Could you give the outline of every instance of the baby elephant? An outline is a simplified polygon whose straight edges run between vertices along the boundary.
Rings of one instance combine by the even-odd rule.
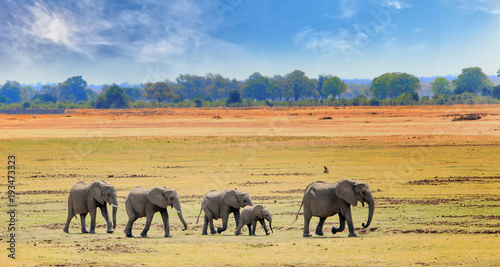
[[[270,234],[267,229],[264,219],[269,220],[269,227],[272,233],[273,232],[272,227],[272,218],[271,214],[269,210],[260,205],[255,206],[247,206],[242,209],[240,216],[240,220],[237,228],[235,232],[236,236],[237,235],[241,234],[241,228],[245,225],[247,225],[249,230],[249,235],[255,236],[255,231],[257,222],[260,222],[266,233],[266,236]]]

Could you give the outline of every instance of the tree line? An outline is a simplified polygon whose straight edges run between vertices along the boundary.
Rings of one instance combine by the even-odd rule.
[[[204,76],[185,74],[181,74],[173,81],[168,80],[131,86],[104,85],[98,93],[89,88],[86,81],[80,76],[72,77],[56,85],[43,85],[38,91],[29,86],[23,86],[17,81],[7,81],[0,89],[0,108],[26,109],[63,108],[126,108],[169,107],[236,106],[306,106],[329,105],[337,106],[348,105],[389,105],[498,103],[500,98],[500,85],[495,86],[487,77],[479,67],[464,68],[461,74],[455,79],[451,81],[444,77],[438,77],[429,85],[432,96],[420,96],[422,85],[418,77],[411,74],[398,72],[385,73],[367,82],[346,82],[337,76],[320,74],[318,78],[308,78],[303,71],[296,70],[283,76],[279,75],[269,77],[256,72],[243,81],[227,78],[219,74],[208,74]]]

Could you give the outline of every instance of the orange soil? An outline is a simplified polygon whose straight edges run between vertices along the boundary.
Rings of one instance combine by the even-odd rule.
[[[413,135],[469,135],[500,137],[500,105],[457,105],[453,106],[382,107],[348,107],[282,108],[231,109],[221,108],[182,108],[115,110],[68,110],[64,114],[50,115],[0,115],[0,139],[25,138],[105,137],[142,136],[374,136]],[[481,113],[483,118],[473,121],[451,121],[456,114]],[[331,119],[320,119],[325,117],[331,117]]]

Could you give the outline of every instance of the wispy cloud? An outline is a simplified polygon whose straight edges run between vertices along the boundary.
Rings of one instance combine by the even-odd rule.
[[[465,12],[468,13],[482,12],[490,14],[500,15],[500,1],[496,0],[445,0],[443,1],[451,3],[451,5],[456,6]]]
[[[52,0],[36,0],[28,4],[24,2],[20,4],[14,0],[4,0],[0,13],[5,23],[0,24],[0,31],[3,35],[0,41],[0,55],[20,64],[31,65],[49,58],[54,62],[74,59],[92,61],[106,59],[128,59],[136,64],[161,63],[176,67],[184,61],[190,61],[204,52],[223,57],[225,53],[238,52],[240,48],[235,45],[210,36],[210,31],[218,27],[217,13],[213,9],[213,2],[209,0],[200,1],[188,0],[180,0],[164,1],[160,0],[107,2],[98,0],[87,0],[69,3]]]

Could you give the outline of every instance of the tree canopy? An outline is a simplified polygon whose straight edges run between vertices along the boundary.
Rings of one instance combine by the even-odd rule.
[[[431,84],[431,90],[434,94],[435,96],[442,95],[451,95],[452,93],[452,91],[451,82],[447,79],[443,77],[437,77]]]
[[[454,89],[453,94],[461,94],[465,92],[476,94],[482,91],[482,89],[490,85],[492,83],[483,72],[481,68],[477,67],[466,68],[462,69],[462,73],[454,80],[452,82]]]
[[[416,93],[421,88],[420,81],[416,76],[410,74],[404,73],[394,72],[392,73],[386,73],[380,76],[375,78],[372,82],[370,89],[373,94],[376,98],[381,99],[394,98],[404,93]]]
[[[67,100],[73,102],[88,101],[88,98],[86,90],[87,88],[87,81],[83,80],[82,76],[74,76],[59,84],[59,92],[58,99],[63,100]]]
[[[173,94],[172,90],[167,83],[163,82],[158,82],[153,84],[151,83],[146,83],[144,87],[145,93],[145,97],[148,99],[155,100],[158,102],[166,102],[170,100],[173,96]]]
[[[339,77],[334,76],[324,80],[322,86],[321,91],[323,95],[328,96],[333,96],[334,98],[341,94],[346,92],[347,87],[346,83],[339,78]]]

